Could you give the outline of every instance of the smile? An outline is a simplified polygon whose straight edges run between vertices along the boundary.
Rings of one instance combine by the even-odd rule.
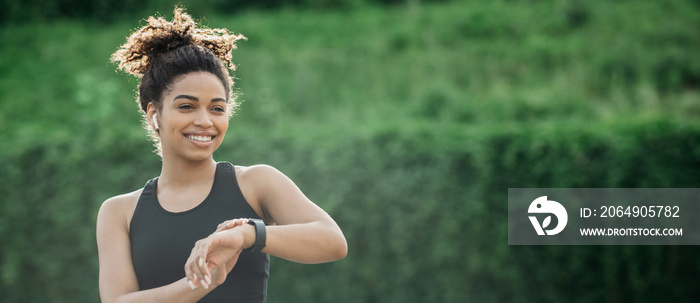
[[[208,142],[212,140],[214,138],[211,136],[202,136],[188,135],[187,138],[191,140],[202,142]]]

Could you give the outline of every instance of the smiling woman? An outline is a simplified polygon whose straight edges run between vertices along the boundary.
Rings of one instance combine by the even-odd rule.
[[[234,69],[230,53],[241,36],[231,35],[227,30],[199,28],[186,13],[176,7],[174,20],[170,23],[162,18],[149,18],[147,25],[134,32],[111,58],[125,71],[141,78],[138,101],[147,127],[155,141],[162,159],[161,174],[136,191],[111,198],[103,203],[98,214],[96,230],[100,265],[99,282],[102,302],[265,302],[270,255],[305,263],[329,262],[343,258],[347,253],[347,245],[342,231],[329,215],[306,197],[290,179],[274,168],[266,165],[240,166],[214,160],[213,154],[223,141],[235,103],[231,95],[232,80],[227,68]]]
[[[112,55],[111,60],[118,63],[118,67],[128,73],[141,78],[137,100],[147,123],[155,127],[154,115],[158,110],[162,110],[163,102],[163,94],[170,92],[174,82],[187,73],[198,72],[207,72],[219,79],[223,93],[216,97],[226,102],[224,110],[228,112],[230,117],[234,110],[236,104],[231,92],[234,83],[226,68],[235,69],[232,59],[231,51],[236,48],[235,41],[246,38],[242,35],[234,35],[225,29],[211,29],[197,26],[190,16],[183,12],[182,8],[176,8],[173,21],[169,22],[162,18],[149,17],[147,25],[132,34],[125,43]],[[160,154],[159,142],[162,138],[155,133],[151,133]],[[154,110],[148,106],[155,106]]]
[[[194,159],[206,159],[219,147],[222,142],[228,126],[226,92],[222,83],[216,76],[207,72],[191,72],[176,78],[171,89],[163,94],[163,102],[160,107],[151,102],[147,107],[146,116],[151,118],[154,122],[159,119],[160,126],[157,131],[161,141],[161,151],[162,155],[184,153],[182,157]]]

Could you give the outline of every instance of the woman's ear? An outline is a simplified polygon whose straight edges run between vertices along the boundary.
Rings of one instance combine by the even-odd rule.
[[[147,108],[147,112],[146,117],[147,115],[147,121],[155,130],[157,133],[159,130],[159,128],[157,116],[157,107],[152,102],[148,104]]]

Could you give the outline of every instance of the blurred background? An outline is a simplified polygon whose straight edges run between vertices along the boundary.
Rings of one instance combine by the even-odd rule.
[[[690,246],[507,246],[507,188],[517,187],[699,187],[700,170],[700,3],[690,0],[646,1],[552,0],[548,1],[292,0],[202,0],[198,1],[138,0],[0,0],[0,302],[94,302],[99,300],[95,221],[98,208],[109,197],[138,189],[160,172],[160,161],[141,124],[135,98],[138,79],[117,72],[109,57],[142,20],[157,13],[170,20],[175,2],[181,2],[191,15],[209,27],[224,27],[248,37],[234,53],[236,84],[242,104],[215,159],[240,165],[271,164],[290,176],[309,197],[336,218],[349,242],[349,257],[331,264],[304,265],[273,258],[268,302],[696,302],[699,295],[700,249]]]

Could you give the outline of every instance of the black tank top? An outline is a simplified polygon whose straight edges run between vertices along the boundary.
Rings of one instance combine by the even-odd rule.
[[[189,211],[173,213],[162,208],[157,198],[157,178],[148,181],[139,199],[130,224],[130,233],[132,260],[141,290],[167,285],[185,277],[184,266],[196,241],[206,237],[216,230],[217,225],[228,219],[241,218],[260,218],[245,200],[238,185],[233,165],[226,162],[219,162],[216,169],[215,178],[211,191],[202,203]],[[226,278],[225,282],[203,298],[198,302],[266,302],[267,280],[269,276],[269,255],[262,253],[243,250],[235,266]]]

